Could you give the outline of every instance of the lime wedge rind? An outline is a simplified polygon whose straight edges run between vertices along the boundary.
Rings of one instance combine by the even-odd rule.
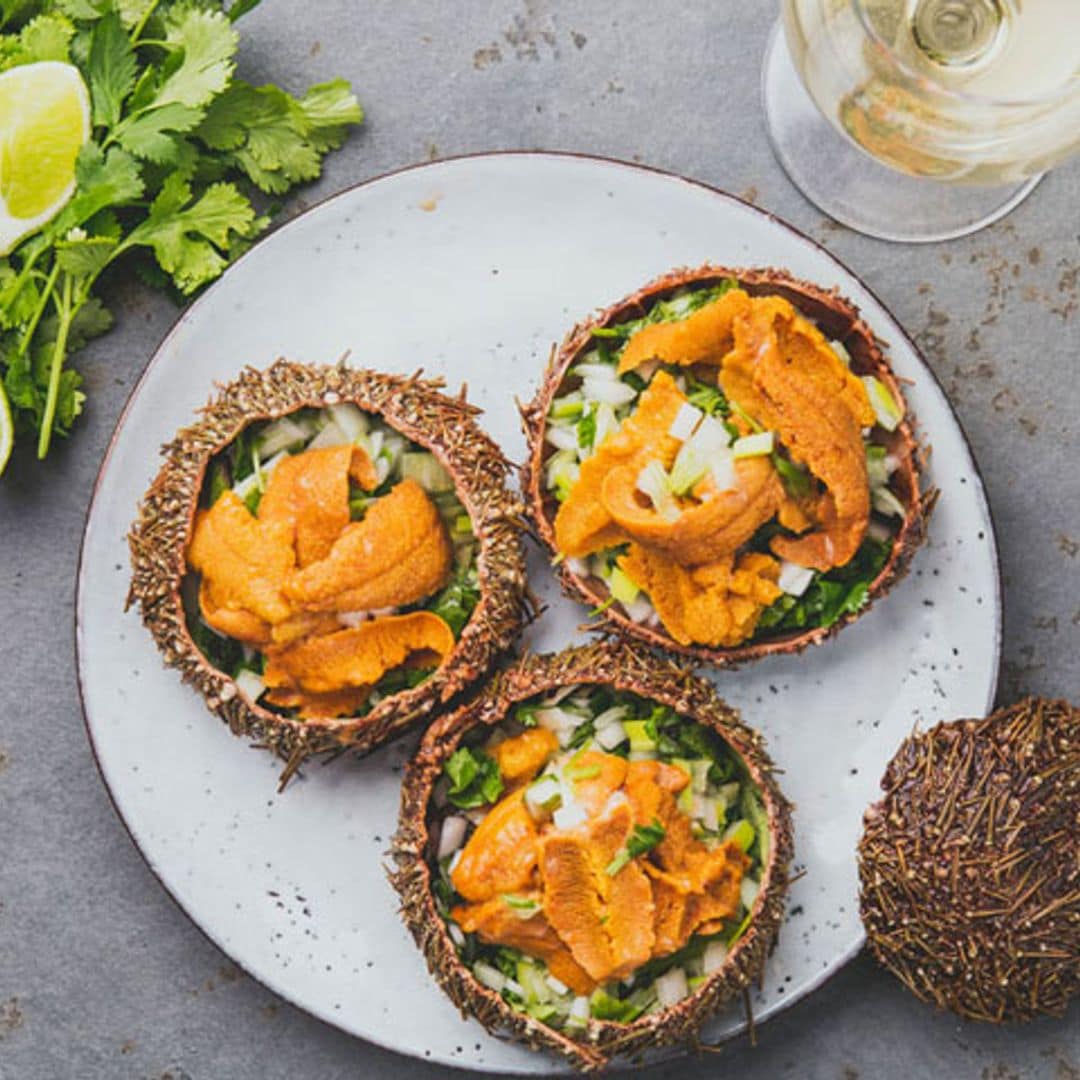
[[[10,458],[14,442],[14,423],[9,401],[2,381],[0,381],[0,475],[1,477]]]

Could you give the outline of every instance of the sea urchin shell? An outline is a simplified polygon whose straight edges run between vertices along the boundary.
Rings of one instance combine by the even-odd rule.
[[[994,1022],[1029,1019],[1043,1013],[1060,1014],[1080,986],[1080,711],[1066,702],[1031,698],[982,720],[947,722],[904,740],[881,781],[885,797],[867,811],[860,847],[861,911],[873,954],[920,998],[970,1019]]]
[[[639,648],[611,643],[599,643],[551,655],[526,657],[497,676],[489,687],[430,727],[405,773],[398,830],[392,845],[391,881],[401,897],[403,917],[436,980],[464,1014],[474,1015],[489,1031],[509,1034],[532,1048],[557,1051],[585,1071],[600,1070],[615,1056],[627,1057],[651,1047],[692,1040],[708,1017],[759,974],[776,937],[782,917],[792,846],[790,807],[777,786],[760,735],[741,723],[737,713],[719,699],[712,685],[673,662]],[[749,928],[728,953],[724,964],[687,997],[673,1005],[626,1023],[590,1019],[576,1035],[560,1031],[512,1008],[500,995],[480,983],[461,959],[433,896],[432,879],[436,842],[432,793],[446,762],[471,730],[501,723],[515,703],[541,693],[579,684],[603,684],[663,703],[683,716],[715,729],[741,759],[764,801],[771,842]]]
[[[413,725],[488,670],[495,658],[512,644],[521,625],[526,600],[525,571],[521,541],[521,506],[505,485],[509,467],[495,443],[475,424],[476,407],[441,393],[442,381],[384,374],[341,366],[311,366],[280,360],[266,370],[247,368],[210,401],[197,421],[182,430],[163,448],[164,464],[143,499],[129,535],[133,574],[128,603],[139,602],[143,619],[169,666],[178,668],[233,731],[256,739],[288,762],[284,779],[310,754],[345,748],[366,752]],[[209,461],[253,422],[277,418],[305,407],[318,407],[347,402],[378,416],[409,439],[432,452],[451,475],[478,542],[477,565],[481,597],[452,653],[435,673],[420,685],[389,696],[361,718],[292,720],[250,701],[227,674],[211,666],[191,639],[180,591],[186,572],[186,549]]]
[[[570,368],[595,344],[593,332],[644,316],[654,304],[688,287],[711,287],[733,278],[750,295],[776,295],[789,300],[801,314],[815,321],[827,338],[840,342],[850,355],[852,370],[859,375],[876,375],[897,401],[903,401],[899,383],[888,364],[879,342],[855,306],[837,292],[797,279],[779,268],[738,269],[707,264],[693,269],[680,269],[661,276],[572,329],[553,354],[540,387],[533,400],[521,409],[529,449],[522,484],[529,512],[540,538],[554,559],[558,554],[553,524],[559,503],[544,484],[545,464],[553,451],[544,438],[551,401],[561,392]],[[887,451],[898,464],[890,485],[903,502],[906,514],[893,539],[891,553],[867,591],[866,599],[858,611],[846,613],[830,625],[792,630],[749,640],[734,647],[711,647],[695,644],[679,644],[662,628],[634,621],[609,597],[607,585],[597,578],[576,573],[571,560],[557,560],[555,568],[565,592],[594,610],[597,629],[624,634],[717,666],[732,666],[775,653],[794,653],[824,641],[865,612],[876,599],[886,594],[906,573],[915,550],[925,539],[927,521],[937,496],[936,489],[924,490],[921,480],[921,457],[912,417],[909,412],[886,440]]]

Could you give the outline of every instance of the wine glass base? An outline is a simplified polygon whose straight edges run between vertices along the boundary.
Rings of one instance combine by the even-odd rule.
[[[770,35],[763,66],[761,91],[769,138],[776,157],[797,189],[831,218],[863,234],[896,242],[931,242],[951,239],[975,232],[1005,216],[1035,188],[1041,175],[1011,187],[984,187],[949,184],[913,177],[879,164],[840,134],[822,115],[804,87],[791,59],[779,19]]]

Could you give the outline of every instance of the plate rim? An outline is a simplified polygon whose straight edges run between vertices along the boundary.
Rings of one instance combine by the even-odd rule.
[[[327,194],[263,235],[180,313],[159,341],[128,394],[111,433],[93,483],[84,518],[76,568],[73,611],[76,686],[83,723],[94,764],[114,812],[144,864],[169,899],[210,944],[223,954],[257,985],[328,1028],[412,1060],[427,1060],[372,1036],[360,1036],[325,1017],[250,971],[183,905],[141,845],[130,823],[121,811],[102,764],[89,715],[84,684],[82,637],[82,613],[87,544],[92,520],[112,454],[134,404],[169,343],[221,281],[265,243],[304,218],[357,191],[407,173],[456,163],[511,158],[585,162],[628,172],[650,174],[694,188],[750,211],[813,248],[841,271],[855,280],[894,324],[902,338],[941,395],[958,431],[976,482],[976,495],[986,512],[987,534],[993,566],[994,625],[992,667],[985,713],[992,711],[999,684],[1005,619],[1003,577],[995,518],[987,487],[967,431],[939,377],[907,330],[875,291],[825,244],[776,214],[711,183],[656,166],[586,152],[566,150],[502,149],[450,155],[434,161],[415,162],[373,175]],[[867,939],[860,916],[860,932],[854,943],[807,983],[802,992],[762,1019],[761,1024],[802,1004],[861,953]],[[746,1034],[747,1024],[711,1045],[720,1046]],[[459,1070],[471,1068],[466,1061],[440,1061],[439,1066]],[[526,1076],[532,1073],[500,1068],[503,1075]],[[690,1047],[676,1048],[672,1058],[685,1056]]]

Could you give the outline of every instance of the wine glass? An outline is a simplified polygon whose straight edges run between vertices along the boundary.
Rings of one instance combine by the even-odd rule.
[[[796,186],[828,215],[858,231],[888,240],[920,242],[948,239],[976,231],[1010,212],[1034,187],[1046,170],[1080,149],[1080,0],[782,0],[782,18],[773,29],[764,63],[762,91],[770,138],[778,159]]]

